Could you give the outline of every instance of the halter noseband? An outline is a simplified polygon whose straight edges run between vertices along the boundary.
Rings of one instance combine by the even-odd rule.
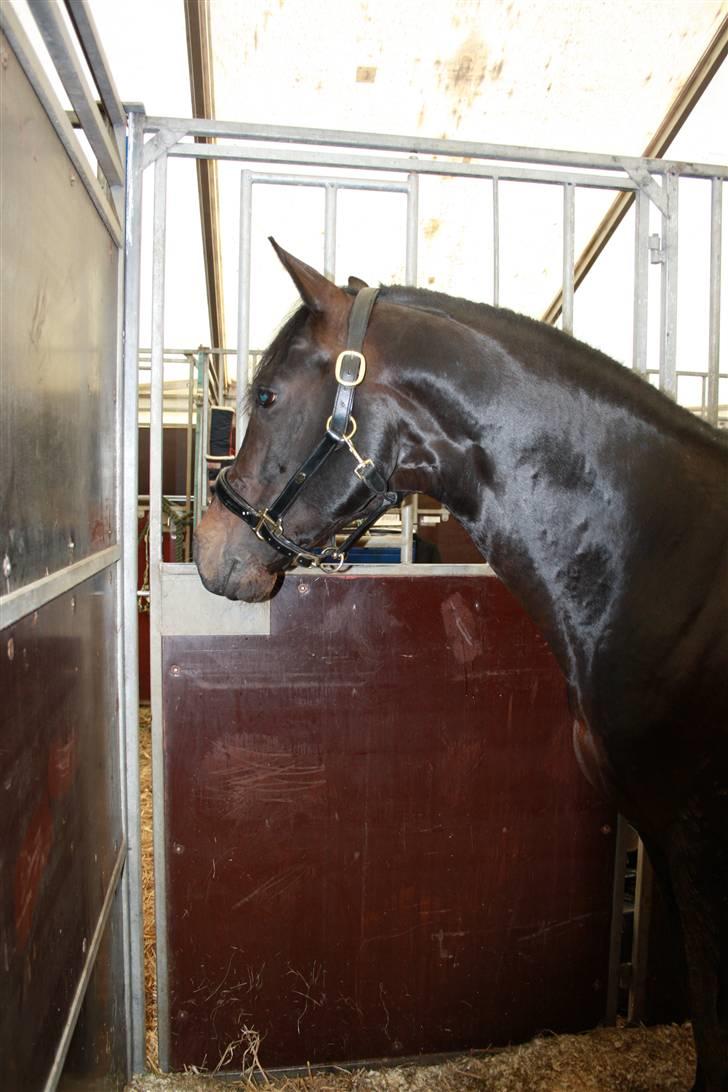
[[[366,361],[361,350],[372,309],[379,289],[366,287],[360,290],[354,299],[349,318],[347,346],[339,355],[335,368],[337,387],[331,415],[326,423],[324,435],[307,459],[301,464],[269,507],[259,509],[248,503],[228,480],[229,467],[221,470],[216,480],[215,495],[226,508],[253,529],[257,537],[273,547],[283,556],[299,565],[339,570],[345,562],[347,551],[377,519],[401,499],[399,493],[387,490],[386,482],[371,460],[360,455],[353,443],[356,425],[352,412],[355,389],[365,379]],[[339,548],[333,546],[316,553],[296,543],[285,535],[282,518],[298,496],[305,483],[321,468],[331,453],[344,445],[356,461],[353,473],[380,501],[372,513],[359,524]]]

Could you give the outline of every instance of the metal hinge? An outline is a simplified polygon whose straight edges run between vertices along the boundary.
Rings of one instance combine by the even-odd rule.
[[[648,236],[648,248],[650,252],[650,264],[660,264],[665,262],[666,258],[665,251],[663,247],[660,235],[656,233]]]

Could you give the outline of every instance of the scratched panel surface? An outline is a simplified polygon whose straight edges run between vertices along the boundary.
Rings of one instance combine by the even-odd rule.
[[[109,569],[0,633],[0,693],[2,697],[2,732],[0,742],[0,1086],[4,1091],[43,1088],[84,963],[112,870],[120,837],[116,692],[107,680],[115,681],[115,582]],[[111,976],[102,952],[95,976]],[[113,1021],[123,1028],[123,1017],[117,1005]]]
[[[172,1065],[215,1064],[245,1024],[264,1036],[260,1059],[269,1066],[456,1050],[523,1039],[538,1031],[593,1027],[604,1011],[613,846],[613,816],[585,782],[573,758],[564,684],[543,640],[498,580],[483,577],[359,577],[289,577],[273,604],[271,637],[164,639],[164,700],[168,842],[168,908]]]

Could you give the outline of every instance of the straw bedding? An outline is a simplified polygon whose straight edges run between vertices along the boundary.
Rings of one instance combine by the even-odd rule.
[[[375,1070],[319,1072],[296,1078],[278,1078],[264,1072],[258,1061],[256,1035],[246,1030],[246,1042],[236,1044],[238,1062],[245,1073],[238,1081],[227,1079],[222,1087],[253,1090],[262,1087],[290,1092],[686,1092],[691,1086],[695,1058],[689,1025],[651,1028],[601,1028],[585,1034],[540,1037],[522,1046],[464,1056],[439,1065],[409,1066]],[[153,1074],[136,1078],[129,1086],[129,1092],[205,1092],[222,1086],[213,1073],[192,1072],[176,1075],[158,1074],[156,1042],[156,986],[154,974],[154,920],[150,717],[148,709],[140,710],[140,748],[145,936],[145,971],[147,1006],[147,1061]]]

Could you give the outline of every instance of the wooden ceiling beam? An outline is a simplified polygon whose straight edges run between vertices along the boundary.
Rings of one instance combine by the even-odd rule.
[[[212,348],[223,348],[225,343],[224,307],[217,163],[212,160],[197,160],[197,169],[199,200],[206,283]],[[209,0],[184,0],[192,111],[194,118],[215,119],[213,64]],[[214,138],[195,137],[197,143],[214,143]]]

